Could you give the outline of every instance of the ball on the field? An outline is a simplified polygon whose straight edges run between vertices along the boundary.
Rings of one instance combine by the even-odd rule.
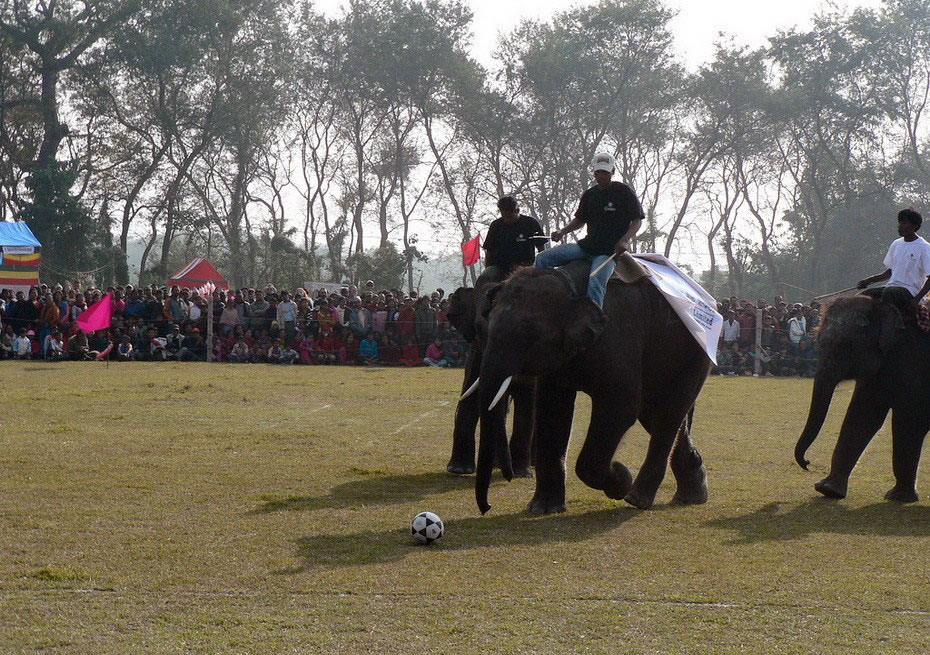
[[[421,512],[415,516],[411,523],[411,534],[416,541],[422,544],[428,545],[442,537],[444,532],[444,526],[440,517],[432,512]]]

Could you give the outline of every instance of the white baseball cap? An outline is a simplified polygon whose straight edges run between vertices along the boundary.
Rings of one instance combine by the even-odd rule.
[[[615,169],[615,160],[613,156],[608,153],[600,152],[595,154],[592,161],[592,169],[596,171],[600,170],[613,173]]]

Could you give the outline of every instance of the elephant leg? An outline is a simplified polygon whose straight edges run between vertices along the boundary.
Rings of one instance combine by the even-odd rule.
[[[480,414],[480,395],[476,392],[459,402],[456,409],[454,425],[452,454],[447,465],[447,471],[454,474],[473,474],[475,470],[475,433]],[[465,375],[462,387],[462,393],[472,386],[480,374],[481,354],[476,348],[470,348],[466,360]]]
[[[702,496],[706,501],[706,477],[700,457],[691,445],[688,435],[690,431],[689,417],[697,397],[706,379],[708,363],[702,353],[681,369],[675,380],[669,386],[664,395],[650,398],[645,402],[639,418],[651,437],[645,459],[625,500],[636,507],[646,510],[652,506],[669,464],[669,457],[678,439],[685,436],[677,455],[673,470],[682,492],[677,500],[699,502]]]
[[[527,508],[531,513],[546,514],[565,511],[565,456],[570,436],[576,395],[576,390],[556,386],[541,380],[538,387],[536,487],[535,493]]]
[[[922,445],[930,425],[924,409],[919,407],[909,407],[905,409],[895,407],[892,418],[893,444],[893,470],[896,482],[895,486],[885,494],[885,499],[905,503],[915,502],[919,499],[916,490],[916,478]]]
[[[830,474],[815,485],[815,490],[827,497],[839,499],[846,497],[849,476],[871,439],[881,427],[890,408],[890,395],[878,379],[873,377],[858,381],[844,419],[838,441],[833,453]]]
[[[522,381],[512,385],[510,390],[514,403],[514,410],[513,427],[510,442],[510,448],[514,477],[533,478],[532,463],[532,448],[535,425],[535,383]]]
[[[589,487],[601,490],[610,498],[617,500],[623,499],[631,488],[632,476],[626,466],[612,459],[622,437],[635,422],[638,411],[639,399],[630,393],[622,394],[612,393],[592,397],[591,420],[585,441],[576,464],[576,475]]]
[[[701,455],[690,439],[693,421],[694,408],[692,407],[679,429],[677,438],[671,456],[671,469],[676,479],[677,489],[672,502],[683,504],[702,504],[708,501],[708,490],[706,480],[706,472]]]

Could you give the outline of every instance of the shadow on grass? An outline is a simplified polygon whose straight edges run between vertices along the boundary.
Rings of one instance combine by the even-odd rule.
[[[464,518],[447,524],[444,538],[427,548],[436,551],[461,551],[479,548],[519,546],[558,542],[576,542],[586,540],[614,529],[642,511],[628,507],[619,507],[581,514],[560,514],[538,517],[523,512],[508,515]],[[317,568],[345,567],[388,563],[402,559],[413,551],[424,547],[415,544],[406,529],[381,532],[365,531],[341,535],[321,535],[302,537],[296,541],[300,562],[292,567],[275,572],[281,574],[294,574]]]
[[[441,472],[415,474],[372,477],[346,482],[335,486],[325,496],[290,496],[278,499],[267,500],[250,513],[256,514],[269,513],[281,511],[307,511],[405,503],[424,499],[435,494],[449,491],[466,489],[474,487],[474,477],[455,476]]]
[[[834,534],[919,537],[930,537],[930,506],[901,505],[890,502],[879,503],[857,508],[849,508],[841,503],[826,499],[818,499],[784,511],[780,503],[772,503],[752,512],[731,517],[715,519],[705,524],[711,527],[737,531],[740,536],[728,543],[735,544],[748,544],[772,541],[784,541],[804,538],[814,534]]]

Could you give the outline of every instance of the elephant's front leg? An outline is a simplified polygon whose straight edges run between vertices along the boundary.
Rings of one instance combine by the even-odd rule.
[[[917,501],[916,480],[919,461],[923,442],[930,426],[930,417],[926,408],[917,403],[909,403],[907,407],[894,407],[892,419],[893,445],[893,469],[896,482],[895,486],[885,494],[885,499],[908,504]]]
[[[539,383],[537,397],[536,437],[537,445],[536,480],[536,491],[527,509],[533,513],[546,514],[565,511],[565,457],[570,435],[576,395],[576,391],[555,386],[542,378]]]
[[[532,450],[535,425],[536,399],[535,380],[521,380],[511,385],[510,392],[514,402],[514,416],[512,433],[510,441],[510,448],[514,477],[533,478],[532,461]]]
[[[858,381],[844,419],[838,441],[833,453],[830,474],[814,485],[817,491],[827,497],[840,499],[846,497],[849,476],[871,439],[881,427],[890,408],[890,395],[878,378],[874,377]]]
[[[477,424],[480,417],[480,395],[477,391],[458,403],[455,415],[452,453],[447,466],[447,471],[454,474],[473,474],[475,470],[475,433]],[[481,360],[481,353],[473,347],[469,350],[466,360],[464,381],[462,387],[462,393],[469,389],[477,379],[479,375]]]
[[[604,491],[609,498],[619,500],[626,496],[632,484],[632,477],[627,467],[613,458],[622,437],[635,421],[638,411],[639,399],[627,394],[620,394],[613,391],[592,397],[591,421],[588,430],[586,439],[576,463],[576,474],[587,486]]]

